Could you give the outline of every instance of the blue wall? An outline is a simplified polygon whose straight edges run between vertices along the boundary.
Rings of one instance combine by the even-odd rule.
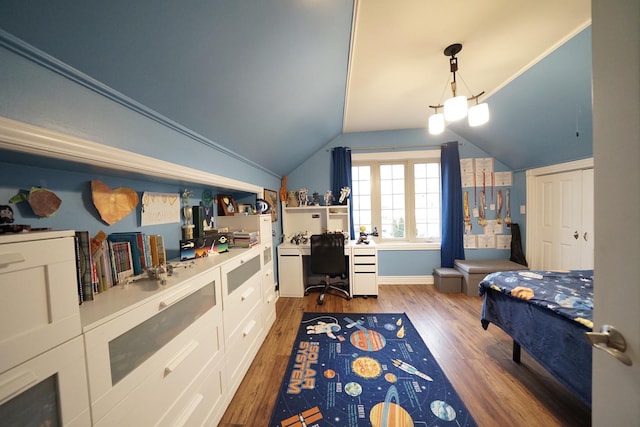
[[[362,147],[416,147],[407,149],[423,149],[428,145],[428,149],[439,150],[439,144],[449,141],[461,141],[460,158],[485,158],[491,156],[478,148],[471,142],[446,129],[444,134],[435,137],[428,134],[425,129],[409,129],[406,130],[352,133],[339,135],[288,175],[287,180],[288,190],[292,191],[301,188],[308,188],[310,194],[316,191],[322,194],[330,187],[331,147],[344,146],[353,148]],[[430,276],[434,267],[440,266],[440,249],[400,250],[386,250],[382,244],[379,248],[379,276]],[[524,228],[525,217],[519,213],[519,206],[526,203],[526,184],[524,172],[515,172],[513,176],[513,186],[504,188],[511,188],[511,215],[513,223],[519,223],[522,233],[524,250],[526,232]],[[510,250],[488,249],[465,249],[466,259],[501,259],[510,257]],[[504,164],[494,160],[494,170],[498,172],[510,171]],[[477,219],[473,218],[472,234],[482,234],[483,230],[477,223]],[[491,219],[496,211],[487,211],[487,218]],[[503,234],[510,234],[510,230],[505,227]]]
[[[218,149],[213,141],[205,141],[130,100],[45,55],[36,55],[36,61],[50,64],[45,66],[0,46],[0,116],[32,124],[89,140],[271,189],[279,189],[280,178],[237,156]],[[22,164],[10,164],[14,156],[10,153],[0,152],[0,204],[4,204],[21,189],[28,189],[32,186],[41,186],[51,189],[64,201],[60,209],[52,218],[37,218],[24,206],[14,205],[16,223],[59,229],[87,230],[94,234],[101,229],[108,233],[115,231],[128,231],[139,227],[139,211],[110,227],[101,221],[90,200],[90,179],[98,179],[113,187],[127,186],[139,192],[150,191],[180,193],[185,184],[152,182],[101,172],[78,172],[61,169],[57,162],[49,162],[21,156]],[[165,234],[169,256],[176,255],[180,233],[179,223],[141,228],[143,232]],[[198,203],[202,188],[194,188],[194,204]]]

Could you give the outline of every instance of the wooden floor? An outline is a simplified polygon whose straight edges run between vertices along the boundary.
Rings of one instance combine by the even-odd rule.
[[[421,335],[430,350],[462,399],[479,426],[591,426],[591,411],[553,378],[523,350],[520,366],[511,360],[512,340],[493,324],[485,332],[480,325],[481,298],[455,294],[441,294],[431,285],[389,285],[380,287],[378,298],[356,298],[349,301],[337,296],[327,296],[323,305],[317,305],[317,293],[301,298],[280,298],[277,303],[277,319],[222,419],[219,427],[246,427],[267,426],[284,373],[303,312],[341,312],[348,313],[405,312]]]

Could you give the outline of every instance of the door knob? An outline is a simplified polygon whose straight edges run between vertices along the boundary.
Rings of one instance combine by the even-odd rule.
[[[629,356],[625,354],[626,348],[626,342],[622,334],[612,326],[608,325],[603,325],[599,333],[597,332],[586,332],[585,337],[590,344],[595,348],[603,350],[628,366],[632,366],[632,361]]]
[[[579,234],[577,230],[574,232],[574,233],[573,237],[577,240],[579,238]]]
[[[583,236],[584,241],[587,241],[588,237],[588,233],[586,231]]]

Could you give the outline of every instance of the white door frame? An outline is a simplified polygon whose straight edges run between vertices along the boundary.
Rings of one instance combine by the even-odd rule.
[[[594,167],[594,162],[593,158],[584,159],[563,163],[532,169],[526,171],[526,204],[527,208],[526,225],[526,255],[528,259],[529,267],[534,269],[538,266],[542,265],[542,260],[537,259],[537,248],[538,240],[533,237],[539,235],[538,225],[537,227],[539,216],[543,213],[538,209],[536,209],[536,201],[538,196],[536,182],[537,177],[547,175],[573,171],[578,170],[590,169]]]

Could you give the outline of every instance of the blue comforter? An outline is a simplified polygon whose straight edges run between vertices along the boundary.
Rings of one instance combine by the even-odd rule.
[[[488,274],[480,283],[479,288],[480,295],[484,295],[488,288],[493,289],[510,296],[522,299],[575,321],[589,328],[593,328],[593,270],[573,270],[564,272],[540,270],[536,271],[520,271],[500,272]]]

